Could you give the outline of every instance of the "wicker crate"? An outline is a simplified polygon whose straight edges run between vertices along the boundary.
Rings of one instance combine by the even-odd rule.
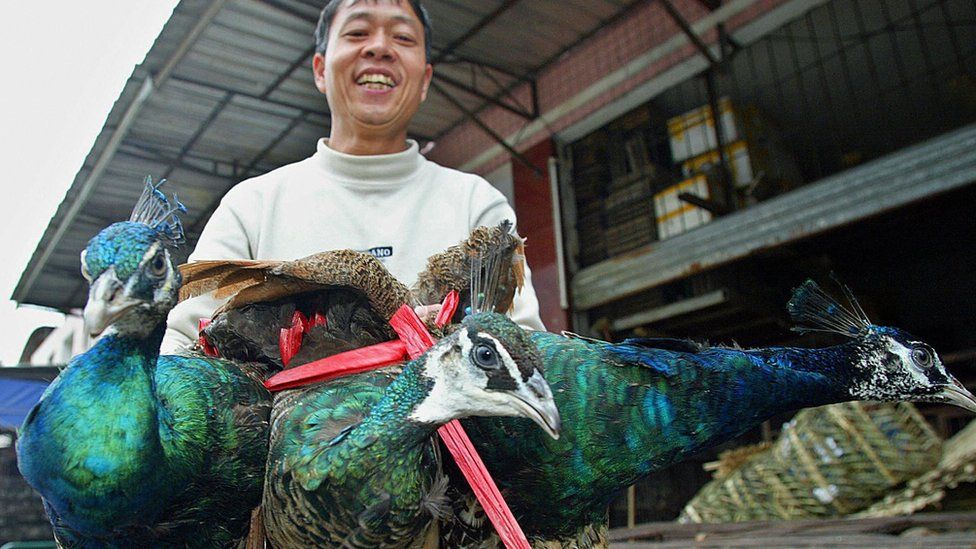
[[[911,404],[846,403],[802,411],[787,425],[773,447],[752,457],[724,478],[718,478],[707,485],[687,504],[678,521],[684,522],[716,522],[827,517],[851,514],[865,508],[896,486],[935,466],[941,454],[941,441]]]

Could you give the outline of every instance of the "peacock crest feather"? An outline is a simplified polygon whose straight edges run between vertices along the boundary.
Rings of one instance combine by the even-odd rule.
[[[512,272],[516,288],[520,290],[524,282],[522,266],[524,261],[521,242],[514,243],[510,240],[493,239],[476,242],[477,247],[473,247],[469,252],[472,256],[470,262],[470,294],[469,313],[473,313],[496,311],[498,307],[511,298],[505,295],[506,286],[502,278]],[[501,234],[508,235],[512,227],[511,222],[506,220],[501,223],[498,229]]]
[[[848,287],[837,281],[848,303],[846,306],[827,293],[814,280],[808,280],[795,289],[787,307],[792,318],[798,325],[792,329],[800,333],[815,332],[833,333],[850,338],[858,338],[863,337],[872,331],[873,325]]]
[[[151,176],[147,176],[145,180],[145,187],[131,214],[129,221],[146,225],[155,231],[160,239],[170,246],[176,246],[185,242],[185,235],[179,214],[188,212],[186,208],[178,199],[174,192],[171,200],[159,189],[168,181],[164,178],[154,185]]]

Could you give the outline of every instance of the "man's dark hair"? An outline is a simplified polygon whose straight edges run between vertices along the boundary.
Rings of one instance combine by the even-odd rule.
[[[329,0],[322,10],[314,33],[316,53],[325,54],[331,25],[338,9],[345,0]],[[418,18],[422,24],[424,36],[425,55],[428,63],[431,57],[432,32],[428,13],[419,0],[407,0],[414,13]]]

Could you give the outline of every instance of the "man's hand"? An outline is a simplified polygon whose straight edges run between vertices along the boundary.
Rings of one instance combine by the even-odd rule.
[[[429,325],[433,323],[442,307],[441,303],[431,305],[419,305],[414,308],[415,313],[417,314],[424,323]]]

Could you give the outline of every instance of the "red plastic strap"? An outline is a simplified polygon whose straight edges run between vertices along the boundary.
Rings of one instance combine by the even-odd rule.
[[[310,320],[310,326],[309,328],[321,325],[327,325],[327,317],[320,312],[316,312]]]
[[[451,290],[444,299],[442,306],[435,320],[435,325],[442,328],[448,323],[453,316],[459,303],[459,293],[455,290]]]
[[[291,325],[289,328],[281,328],[279,336],[279,350],[283,365],[287,366],[290,361],[293,357],[299,351],[303,337],[309,326],[309,320],[301,311],[297,310],[293,314]]]
[[[342,353],[278,373],[265,382],[265,387],[272,391],[282,390],[362,372],[401,362],[406,358],[414,359],[436,343],[424,324],[412,308],[403,305],[394,315],[389,322],[400,339]],[[458,421],[454,420],[437,430],[458,465],[507,549],[530,549],[528,541],[469,438]],[[436,320],[437,326],[443,326],[453,316],[459,301],[458,293],[453,291],[446,296]],[[306,318],[303,322],[293,322],[292,330],[298,327],[298,340],[300,344],[301,331],[310,325]],[[318,319],[317,315],[311,320],[311,325],[317,325]],[[286,330],[282,329],[282,336],[284,340]]]
[[[344,352],[277,373],[263,383],[269,391],[278,391],[366,371],[402,362],[408,358],[405,346],[399,339]]]
[[[391,326],[405,344],[407,352],[411,360],[417,358],[433,345],[435,341],[422,321],[413,309],[407,305],[402,305],[395,313],[389,322]]]
[[[198,322],[198,343],[205,355],[212,357],[220,357],[219,351],[210,342],[203,333],[204,329],[211,323],[211,319],[205,318],[200,318]]]
[[[472,443],[458,420],[453,420],[438,429],[439,434],[474,492],[506,548],[530,549],[530,546],[525,535],[497,487]]]

